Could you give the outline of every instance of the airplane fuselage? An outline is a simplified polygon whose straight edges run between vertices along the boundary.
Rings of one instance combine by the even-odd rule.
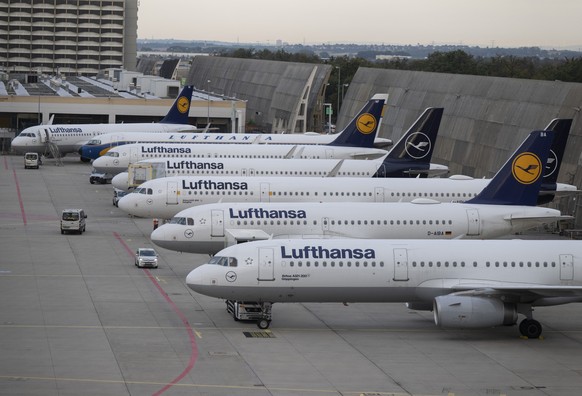
[[[473,179],[465,177],[441,179],[371,178],[269,177],[254,177],[250,178],[206,176],[174,176],[147,181],[119,201],[119,208],[135,216],[170,219],[180,211],[190,207],[217,202],[354,202],[409,202],[417,198],[427,198],[442,202],[463,202],[475,196],[489,183],[489,179]]]
[[[465,240],[436,241],[416,240],[368,240],[346,239],[336,240],[306,239],[260,241],[228,247],[217,254],[212,260],[217,263],[223,257],[235,259],[227,263],[203,264],[189,273],[186,281],[189,287],[199,293],[214,297],[240,301],[279,302],[432,302],[435,297],[462,291],[488,289],[497,296],[505,294],[519,296],[518,302],[536,305],[551,305],[582,299],[582,246],[579,242],[562,240],[558,241],[492,240],[477,241]],[[539,287],[540,291],[527,293]]]
[[[47,142],[51,142],[57,145],[61,154],[74,153],[78,152],[79,148],[93,138],[100,135],[113,132],[118,134],[127,132],[145,134],[155,133],[180,132],[192,132],[197,130],[195,126],[186,124],[138,123],[122,124],[86,124],[72,125],[68,124],[60,125],[42,125],[30,127],[23,130],[18,136],[14,138],[11,144],[13,150],[19,153],[30,152],[45,152],[47,146]]]
[[[178,213],[171,222],[163,225],[152,232],[151,241],[161,247],[181,252],[215,254],[226,246],[237,243],[269,238],[351,238],[374,239],[453,239],[457,238],[478,239],[493,238],[522,231],[534,226],[559,220],[561,215],[560,211],[548,208],[506,205],[488,205],[448,203],[419,199],[411,203],[315,203],[311,202],[293,203],[235,203],[229,204],[221,203],[194,207]]]

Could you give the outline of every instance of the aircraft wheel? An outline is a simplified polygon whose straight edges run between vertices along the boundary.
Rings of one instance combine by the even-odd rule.
[[[520,333],[524,336],[530,338],[539,338],[542,332],[542,328],[541,324],[537,321],[532,319],[524,319],[519,326]]]
[[[260,319],[257,321],[257,325],[260,329],[264,329],[262,330],[269,328],[270,324],[270,320],[264,319]]]

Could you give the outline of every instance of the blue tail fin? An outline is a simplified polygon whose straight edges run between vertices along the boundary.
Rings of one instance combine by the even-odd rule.
[[[399,140],[390,151],[384,160],[383,164],[374,177],[416,177],[420,175],[425,178],[430,168],[430,163],[442,117],[443,112],[443,108],[427,108],[423,113]]]
[[[542,175],[554,137],[554,131],[533,131],[529,135],[483,190],[474,198],[465,202],[480,204],[519,205],[536,206],[539,192],[543,179]]]
[[[174,102],[172,106],[167,114],[159,123],[176,124],[189,124],[188,118],[193,89],[193,86],[185,86],[180,93]]]
[[[356,147],[373,148],[374,141],[378,130],[380,126],[388,96],[387,94],[375,94],[352,120],[345,129],[338,133],[338,137],[328,145],[332,146],[345,146]]]
[[[554,140],[544,171],[542,186],[542,191],[555,191],[557,179],[562,161],[566,146],[573,119],[553,119],[545,129],[553,131],[555,135]]]

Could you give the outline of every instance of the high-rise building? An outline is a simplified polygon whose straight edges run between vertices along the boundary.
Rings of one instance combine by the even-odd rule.
[[[109,68],[122,68],[135,71],[137,51],[137,18],[138,0],[0,0],[0,68],[9,73],[59,73],[73,75],[95,75],[101,70]]]

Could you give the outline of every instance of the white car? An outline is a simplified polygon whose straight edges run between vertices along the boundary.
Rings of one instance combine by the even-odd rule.
[[[145,267],[158,268],[158,254],[154,249],[150,248],[138,248],[135,255],[135,266],[141,268]]]

